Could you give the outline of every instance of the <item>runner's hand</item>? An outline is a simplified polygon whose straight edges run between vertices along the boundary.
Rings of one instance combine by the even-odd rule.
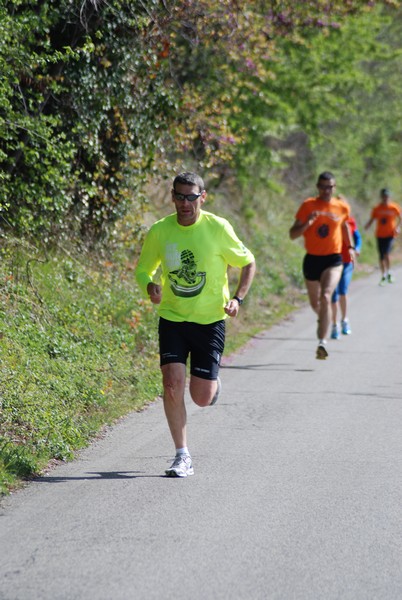
[[[307,226],[311,226],[317,218],[319,215],[317,211],[313,211],[309,216],[307,220]]]
[[[153,283],[149,283],[147,287],[147,291],[150,298],[151,302],[155,304],[159,304],[161,302],[162,296],[162,288],[160,285]]]
[[[349,253],[350,259],[352,263],[355,263],[358,252],[357,254],[354,248],[349,248]]]
[[[226,314],[231,317],[236,317],[239,311],[239,304],[236,299],[230,299],[224,308]]]

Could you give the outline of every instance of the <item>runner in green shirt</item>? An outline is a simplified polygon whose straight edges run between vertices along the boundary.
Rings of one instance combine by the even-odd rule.
[[[225,340],[225,318],[236,317],[243,300],[251,285],[255,272],[254,256],[241,242],[228,221],[201,209],[207,197],[202,178],[195,173],[187,172],[175,176],[171,197],[177,212],[156,222],[147,234],[136,269],[136,279],[141,289],[157,307],[159,317],[159,332],[160,362],[163,380],[165,413],[176,450],[176,456],[170,468],[166,470],[166,476],[183,477],[193,474],[192,460],[187,447],[186,428],[186,410],[184,400],[187,360],[190,355],[190,376],[189,389],[193,402],[202,407],[215,404],[220,390],[219,367]],[[227,271],[229,266],[241,268],[236,293],[230,297]],[[160,270],[160,282],[153,279]]]

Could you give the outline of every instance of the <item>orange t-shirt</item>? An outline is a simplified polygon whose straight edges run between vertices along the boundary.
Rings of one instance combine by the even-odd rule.
[[[396,233],[395,231],[396,227],[396,217],[401,215],[401,210],[398,204],[389,201],[387,204],[381,203],[376,206],[372,209],[371,218],[376,219],[377,221],[375,236],[380,238],[395,237]]]
[[[306,222],[312,212],[318,212],[319,216],[310,227],[308,227],[304,233],[304,240],[307,253],[314,255],[323,256],[342,252],[342,225],[350,215],[350,208],[347,202],[333,197],[329,202],[324,201],[316,197],[305,199],[296,214],[296,219],[302,223]]]

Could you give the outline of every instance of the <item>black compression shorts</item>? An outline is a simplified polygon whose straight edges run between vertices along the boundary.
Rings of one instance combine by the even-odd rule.
[[[306,279],[312,281],[319,281],[323,272],[324,271],[329,268],[339,266],[343,264],[341,254],[333,254],[322,256],[306,254],[303,261],[303,274]]]
[[[175,362],[186,364],[190,353],[190,371],[192,375],[209,380],[215,380],[218,375],[221,357],[224,349],[225,337],[225,321],[221,320],[213,323],[204,325],[191,322],[174,322],[161,317],[159,321],[159,334],[160,366]]]

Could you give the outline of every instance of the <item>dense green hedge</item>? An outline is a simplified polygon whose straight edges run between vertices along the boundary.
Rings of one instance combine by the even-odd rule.
[[[1,189],[0,205],[4,226],[12,226],[14,233],[28,232],[48,233],[74,227],[84,234],[99,234],[104,224],[115,222],[124,211],[125,202],[138,191],[149,168],[156,145],[175,105],[174,95],[159,74],[158,55],[162,49],[161,32],[154,29],[150,9],[158,2],[148,2],[148,8],[141,2],[74,2],[63,0],[59,2],[10,0],[0,7],[0,66],[2,73],[0,103],[2,116],[0,133]],[[137,196],[137,207],[142,205]]]
[[[200,0],[196,2],[100,0],[6,0],[0,8],[0,226],[18,235],[30,232],[44,240],[74,233],[91,239],[103,236],[130,207],[141,223],[147,181],[153,187],[158,177],[171,176],[176,169],[193,168],[201,171],[215,186],[233,176],[246,186],[257,178],[276,190],[300,191],[324,163],[350,184],[354,195],[379,186],[381,177],[393,184],[400,161],[400,94],[401,4],[398,0],[377,2],[358,0],[308,3],[294,0],[253,2],[242,8],[237,1]]]

